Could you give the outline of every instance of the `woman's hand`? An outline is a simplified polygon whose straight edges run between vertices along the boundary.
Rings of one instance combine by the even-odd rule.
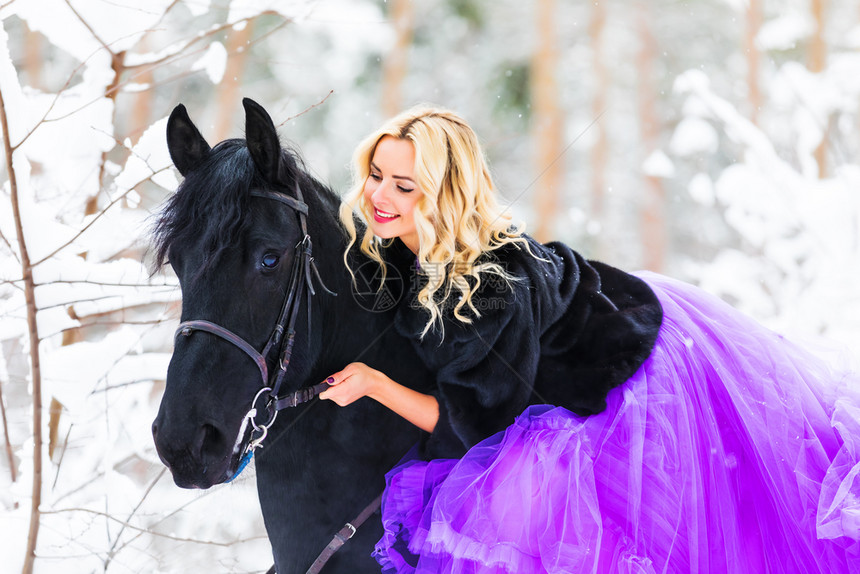
[[[319,395],[321,399],[331,400],[342,407],[346,406],[365,396],[370,396],[375,393],[388,377],[379,371],[359,362],[349,364],[342,370],[327,378],[326,381],[331,387]]]
[[[359,362],[355,362],[347,365],[343,370],[330,376],[326,380],[331,386],[318,396],[322,399],[331,400],[342,407],[346,406],[365,396],[372,398],[423,430],[432,434],[439,417],[439,408],[437,400],[434,396],[421,393],[395,382],[383,373]]]

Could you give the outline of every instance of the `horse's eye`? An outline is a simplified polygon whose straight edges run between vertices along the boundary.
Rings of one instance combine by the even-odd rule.
[[[273,268],[278,265],[279,260],[279,256],[274,253],[265,253],[262,258],[261,263],[263,267],[269,269]]]

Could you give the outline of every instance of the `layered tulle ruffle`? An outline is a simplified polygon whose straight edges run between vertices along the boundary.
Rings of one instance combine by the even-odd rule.
[[[528,408],[508,429],[480,443],[459,460],[405,461],[389,473],[383,507],[385,533],[374,554],[386,572],[526,573],[775,572],[860,572],[860,379],[764,328],[703,291],[658,275],[643,274],[664,305],[664,320],[654,352],[632,378],[609,394],[605,412],[581,418],[562,408],[540,405]]]

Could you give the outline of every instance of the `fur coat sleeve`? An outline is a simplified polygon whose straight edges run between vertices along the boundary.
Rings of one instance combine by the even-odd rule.
[[[656,340],[662,318],[660,305],[650,288],[638,278],[598,262],[591,262],[561,243],[542,245],[529,238],[530,253],[522,247],[508,246],[495,252],[498,262],[517,279],[511,286],[495,280],[484,281],[474,300],[481,314],[465,325],[446,313],[443,331],[431,331],[422,339],[418,337],[428,316],[414,305],[417,285],[401,304],[395,319],[398,332],[410,339],[419,356],[436,376],[435,395],[439,404],[440,416],[435,429],[422,446],[425,458],[457,458],[478,442],[507,427],[530,404],[554,404],[584,415],[603,411],[607,392],[627,380],[647,358]]]

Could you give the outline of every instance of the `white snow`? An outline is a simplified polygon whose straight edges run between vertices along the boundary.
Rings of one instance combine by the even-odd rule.
[[[670,178],[674,176],[675,172],[674,164],[664,151],[658,149],[651,153],[644,161],[642,165],[642,171],[645,175],[662,178]]]
[[[673,154],[682,157],[714,153],[718,148],[719,144],[717,132],[706,119],[695,117],[687,117],[682,120],[676,128],[669,143],[669,148]]]
[[[218,42],[212,42],[203,56],[192,66],[192,70],[204,70],[212,83],[217,84],[221,82],[226,68],[228,54],[226,49],[222,43]]]
[[[85,2],[66,2],[62,0],[28,0],[24,2],[9,3],[9,10],[26,21],[31,29],[43,33],[51,42],[81,62],[85,62],[94,54],[107,48],[116,53],[133,48],[144,32],[156,25],[172,0],[148,0],[144,3],[134,0],[96,0]]]
[[[756,38],[756,45],[761,50],[790,50],[795,48],[814,31],[814,23],[808,15],[795,11],[789,11],[764,22]]]
[[[829,178],[819,179],[813,152],[821,140],[821,124],[811,120],[817,110],[855,109],[858,92],[854,84],[835,80],[828,75],[816,77],[790,62],[779,73],[791,87],[790,96],[779,103],[789,113],[778,120],[789,125],[799,167],[794,167],[780,157],[766,134],[743,117],[729,102],[715,94],[700,71],[688,72],[677,79],[676,90],[703,103],[733,142],[744,150],[742,160],[723,169],[713,186],[715,202],[724,210],[726,220],[752,248],[749,253],[724,248],[712,262],[695,264],[693,273],[703,287],[729,299],[738,307],[782,332],[824,335],[857,348],[860,343],[860,298],[849,294],[860,293],[860,241],[860,199],[855,191],[860,188],[859,167],[853,164],[842,165]],[[690,181],[689,190],[698,202],[708,204],[712,201],[710,182],[700,173]],[[843,72],[860,72],[846,63]],[[688,148],[678,147],[679,156],[687,155]]]
[[[715,191],[714,184],[710,177],[705,173],[700,172],[694,175],[691,179],[688,185],[688,191],[691,197],[699,203],[707,207],[712,207],[715,203]]]
[[[175,190],[178,185],[178,181],[174,172],[165,140],[166,127],[168,117],[156,121],[144,131],[138,142],[131,150],[131,155],[120,173],[115,180],[118,193],[123,193],[149,179],[167,190]]]

